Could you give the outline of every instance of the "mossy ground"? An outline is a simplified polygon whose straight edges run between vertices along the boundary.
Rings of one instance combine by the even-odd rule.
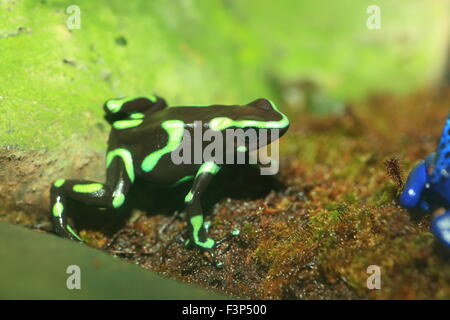
[[[239,297],[273,299],[450,299],[450,261],[448,253],[438,245],[429,230],[431,215],[407,212],[398,205],[399,181],[392,180],[386,169],[386,160],[399,159],[404,179],[414,163],[434,150],[448,112],[450,94],[442,96],[427,92],[422,92],[402,98],[379,96],[371,98],[360,105],[348,106],[344,114],[331,117],[319,117],[301,113],[291,115],[291,127],[280,143],[281,165],[277,181],[260,176],[256,172],[238,169],[238,173],[223,172],[212,187],[205,205],[210,208],[207,220],[212,222],[208,233],[216,239],[227,238],[216,249],[217,259],[224,263],[223,268],[215,268],[202,253],[196,250],[186,250],[182,241],[186,225],[183,219],[172,215],[174,207],[178,208],[184,192],[182,187],[174,193],[157,196],[158,202],[169,202],[167,206],[162,205],[147,212],[136,210],[126,218],[125,226],[116,223],[118,219],[109,217],[101,229],[107,231],[81,230],[82,237],[94,247],[103,247],[109,243],[108,251],[161,274]],[[366,283],[368,276],[367,267],[371,265],[379,265],[382,273],[381,290],[368,290]],[[226,237],[236,228],[240,230],[239,236]],[[142,191],[136,198],[148,197],[148,190]],[[118,231],[113,238],[111,230]]]

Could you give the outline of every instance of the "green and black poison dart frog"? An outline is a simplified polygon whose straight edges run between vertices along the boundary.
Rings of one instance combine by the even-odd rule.
[[[423,160],[419,162],[411,172],[407,180],[405,188],[400,197],[400,202],[402,206],[408,209],[417,209],[428,212],[433,211],[434,215],[431,226],[431,230],[441,243],[450,249],[450,149],[450,114],[447,120],[436,152],[429,155]]]
[[[192,186],[185,200],[189,239],[185,242],[205,250],[212,249],[216,242],[206,235],[200,198],[211,180],[226,161],[203,160],[198,163],[188,163],[174,164],[170,154],[182,145],[185,129],[194,136],[193,132],[199,124],[205,129],[223,132],[228,129],[241,129],[245,131],[251,129],[257,132],[276,130],[276,134],[270,135],[266,145],[286,133],[289,126],[289,120],[270,100],[258,99],[246,105],[176,106],[169,107],[161,97],[151,95],[107,100],[104,105],[105,117],[112,125],[106,157],[107,177],[105,183],[83,180],[56,180],[51,186],[51,209],[55,232],[63,237],[81,241],[78,235],[68,223],[67,217],[71,213],[66,203],[67,197],[91,206],[117,209],[123,206],[130,188],[137,178],[154,185],[174,185],[191,180]],[[238,147],[224,150],[223,158],[230,152],[249,152],[255,149],[253,141],[246,141]],[[201,148],[206,146],[202,141]]]

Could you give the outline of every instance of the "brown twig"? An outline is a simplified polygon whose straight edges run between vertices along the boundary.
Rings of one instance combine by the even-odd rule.
[[[399,158],[394,157],[384,161],[385,168],[388,175],[395,183],[397,186],[398,191],[399,191],[403,190],[404,184],[402,176],[402,171]]]

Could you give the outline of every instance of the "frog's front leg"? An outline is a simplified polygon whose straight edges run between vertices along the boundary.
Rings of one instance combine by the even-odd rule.
[[[425,161],[421,161],[411,172],[408,178],[403,192],[400,197],[400,202],[402,206],[408,209],[413,209],[418,207],[421,203],[422,194],[427,184],[428,176],[427,169]],[[427,204],[424,201],[423,205]]]
[[[206,162],[201,165],[196,175],[191,189],[185,198],[189,237],[188,244],[192,243],[203,250],[208,250],[214,247],[215,242],[212,238],[207,238],[204,223],[203,211],[201,205],[201,197],[209,183],[214,176],[221,168],[213,162]]]
[[[51,188],[51,210],[55,233],[61,236],[74,240],[82,241],[81,239],[68,223],[67,218],[70,212],[67,207],[65,199],[70,198],[85,204],[100,207],[117,209],[123,205],[125,198],[134,179],[134,173],[132,168],[131,157],[127,157],[127,153],[119,149],[109,153],[107,160],[108,169],[107,174],[107,181],[105,184],[92,181],[82,180],[70,180],[60,179],[54,182]]]

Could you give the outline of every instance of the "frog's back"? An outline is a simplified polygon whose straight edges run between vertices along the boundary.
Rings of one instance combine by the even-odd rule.
[[[216,105],[207,107],[189,106],[172,107],[147,114],[140,121],[132,123],[132,119],[121,120],[123,124],[119,125],[113,125],[108,144],[108,152],[118,149],[126,149],[132,155],[134,167],[137,175],[151,181],[169,183],[174,182],[188,173],[193,175],[199,167],[192,164],[173,166],[170,153],[174,150],[182,143],[184,130],[187,129],[192,133],[194,125],[199,125],[199,120],[204,128],[209,125],[209,121],[213,118],[230,114],[231,108],[238,108],[238,106],[230,106]],[[128,120],[129,126],[125,126]]]
[[[109,152],[119,148],[128,150],[132,157],[136,173],[152,180],[159,175],[161,179],[166,178],[170,180],[177,178],[183,173],[185,175],[195,173],[198,168],[197,164],[192,163],[187,165],[175,165],[171,158],[172,151],[183,145],[185,130],[189,132],[191,139],[195,139],[194,143],[190,143],[192,155],[198,151],[195,147],[199,145],[197,141],[197,134],[203,135],[208,128],[217,131],[223,131],[229,128],[237,128],[278,129],[280,133],[273,137],[278,138],[287,130],[289,123],[286,117],[267,100],[259,99],[244,106],[234,105],[188,106],[180,106],[166,107],[143,113],[129,114],[127,118],[114,122],[109,141]],[[224,156],[230,152],[236,152],[234,146],[234,136],[233,142],[228,144],[224,137],[223,141],[224,147],[229,145],[233,147],[224,149]],[[200,146],[202,151],[209,142],[202,139]]]
[[[213,105],[211,106],[179,106],[169,107],[149,114],[145,114],[144,118],[135,126],[123,127],[116,125],[119,122],[125,123],[128,121],[136,121],[128,119],[115,122],[113,126],[110,137],[110,148],[114,148],[122,144],[130,145],[137,144],[142,144],[144,141],[150,148],[152,144],[152,140],[160,141],[160,136],[168,136],[163,128],[164,124],[175,122],[187,129],[192,129],[196,121],[207,127],[212,118],[228,116],[238,110],[239,106],[235,105],[231,106],[221,105]]]
[[[167,108],[158,112],[152,115],[153,120],[161,123],[166,120],[180,120],[184,122],[187,127],[191,127],[195,121],[200,121],[205,124],[208,124],[213,118],[227,116],[229,117],[233,114],[242,110],[242,107],[238,105],[211,105],[209,106],[175,106]]]

